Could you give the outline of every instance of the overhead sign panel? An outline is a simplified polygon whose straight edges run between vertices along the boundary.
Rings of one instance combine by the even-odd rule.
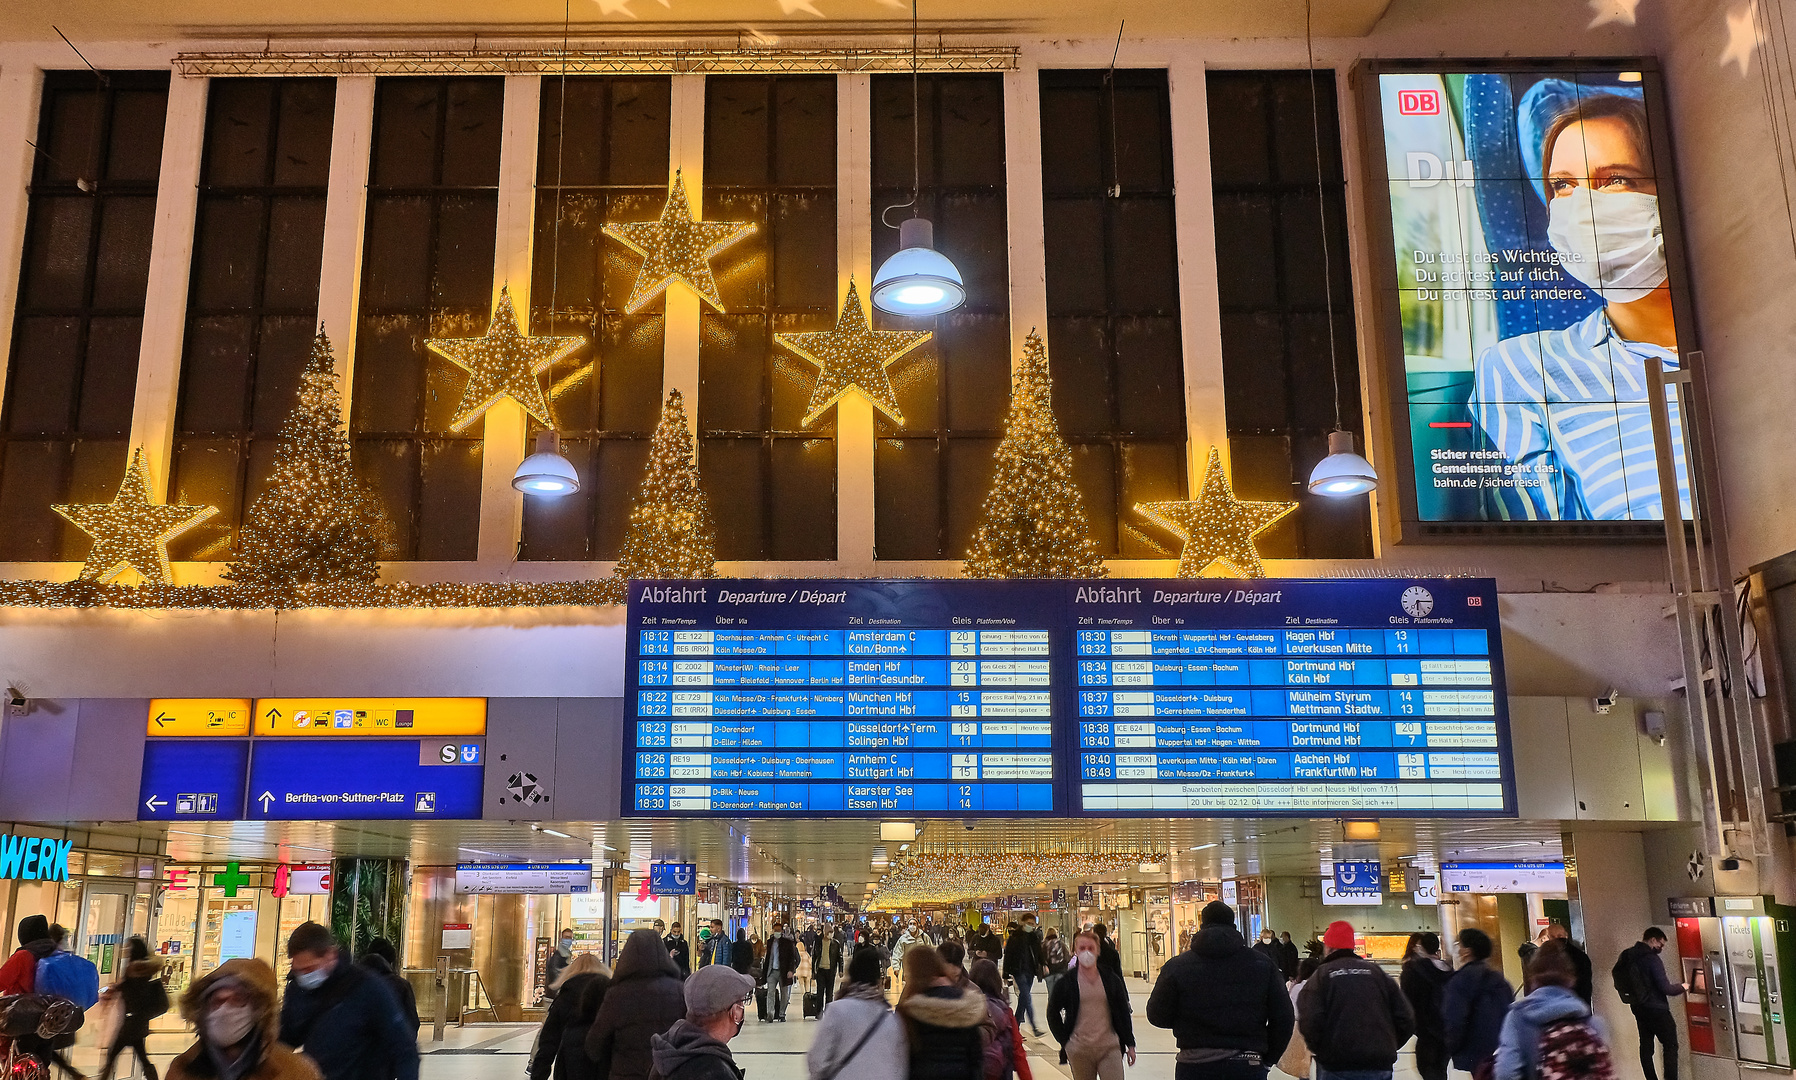
[[[151,699],[147,715],[146,734],[153,737],[242,737],[250,734],[252,703],[250,699],[163,699]]]
[[[254,709],[256,735],[263,736],[343,738],[347,737],[484,736],[486,728],[486,698],[340,698],[318,697],[257,699]]]
[[[459,894],[586,894],[592,890],[592,868],[590,863],[457,863],[455,878],[455,891]]]
[[[249,777],[247,818],[251,820],[366,819],[463,819],[480,817],[484,751],[476,750],[474,763],[420,764],[420,741],[415,739],[257,739]]]
[[[695,864],[683,864],[662,863],[650,865],[650,891],[657,895],[694,895],[696,891],[697,872]],[[807,899],[804,903],[808,906],[811,902]]]
[[[247,740],[182,738],[166,740],[150,740],[145,743],[138,801],[138,820],[241,820],[244,816],[244,790],[250,744]]]
[[[1440,866],[1441,890],[1450,894],[1547,893],[1564,893],[1567,889],[1565,864],[1561,862],[1462,863],[1443,862]]]

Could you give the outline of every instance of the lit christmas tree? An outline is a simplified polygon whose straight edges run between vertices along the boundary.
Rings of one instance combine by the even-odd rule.
[[[1107,574],[1073,478],[1071,451],[1060,435],[1053,413],[1047,353],[1040,336],[1033,332],[1027,337],[1021,361],[1013,375],[1013,394],[1004,437],[996,451],[993,480],[965,560],[965,576],[981,578],[1068,578],[1101,577]]]
[[[608,602],[624,602],[628,580],[715,578],[715,531],[695,462],[693,441],[685,419],[682,397],[678,389],[670,390],[652,439],[643,483],[632,509],[623,551],[607,593]]]
[[[225,577],[240,586],[287,590],[299,585],[372,584],[378,579],[378,557],[393,528],[377,496],[353,469],[330,343],[320,330],[301,379],[297,405],[283,424],[267,489],[254,501],[238,540],[237,555]]]

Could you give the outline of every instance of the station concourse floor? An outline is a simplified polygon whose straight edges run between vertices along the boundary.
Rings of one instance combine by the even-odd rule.
[[[430,1025],[421,1028],[419,1044],[422,1057],[421,1080],[520,1080],[527,1073],[528,1055],[539,1024],[478,1023],[446,1028],[444,1042],[432,1043]],[[806,1080],[805,1054],[816,1022],[799,1019],[799,999],[795,996],[786,1023],[759,1023],[752,1011],[739,1036],[730,1044],[738,1065],[745,1069],[746,1080]],[[1176,1046],[1171,1032],[1148,1025],[1143,1012],[1150,987],[1142,980],[1128,979],[1138,1048],[1138,1065],[1127,1072],[1129,1080],[1174,1080]],[[1058,1046],[1045,1029],[1040,1040],[1025,1034],[1032,1074],[1038,1080],[1068,1080],[1071,1071],[1058,1063]],[[152,1035],[149,1044],[152,1061],[159,1069],[193,1042],[191,1033]],[[90,1076],[96,1076],[102,1055],[96,1048],[79,1048],[73,1063]],[[1419,1080],[1407,1048],[1398,1061],[1395,1080]],[[1045,992],[1038,981],[1034,995],[1037,1017],[1045,1015]],[[1272,1080],[1290,1080],[1275,1069]]]

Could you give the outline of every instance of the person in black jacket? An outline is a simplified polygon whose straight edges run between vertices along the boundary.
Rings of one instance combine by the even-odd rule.
[[[767,1014],[760,1016],[762,1021],[785,1022],[792,986],[796,982],[799,964],[799,952],[796,939],[789,928],[783,924],[776,924],[773,935],[769,938],[763,958],[758,982],[766,990]]]
[[[397,951],[393,943],[383,937],[374,937],[369,943],[367,953],[357,961],[383,979],[396,998],[411,1030],[415,1033],[420,1025],[420,1017],[417,1009],[415,991],[410,982],[401,974]]]
[[[644,928],[632,931],[621,952],[609,987],[606,991],[585,1039],[586,1055],[594,1064],[593,1075],[601,1080],[648,1080],[652,1067],[650,1037],[661,1034],[686,1015],[682,986],[678,971],[656,931]]]
[[[1100,1080],[1122,1080],[1124,1058],[1131,1067],[1137,1058],[1129,998],[1120,972],[1104,965],[1100,959],[1101,939],[1092,931],[1082,931],[1074,937],[1075,967],[1055,985],[1047,1004],[1049,1029],[1061,1046],[1061,1062],[1070,1064],[1074,1076],[1096,1077]],[[1106,1012],[1092,1013],[1085,1006],[1101,1001],[1107,1006]]]
[[[311,1057],[326,1080],[417,1080],[420,1066],[415,1027],[408,1029],[398,1003],[383,979],[350,961],[327,928],[310,920],[295,929],[287,945],[292,968],[280,1009],[279,1040]]]
[[[584,1042],[610,983],[610,974],[595,953],[580,953],[561,972],[537,1042],[537,1051],[529,1066],[529,1080],[597,1080],[594,1073],[594,1063],[586,1056]]]
[[[1410,935],[1400,976],[1400,986],[1414,1014],[1416,1031],[1416,1068],[1423,1080],[1447,1080],[1448,1064],[1442,1010],[1445,988],[1453,972],[1441,957],[1439,936],[1430,931]]]
[[[1045,963],[1040,939],[1035,932],[1033,917],[1026,917],[1025,921],[1010,933],[1003,949],[1002,974],[1015,983],[1017,994],[1015,1021],[1020,1025],[1026,1016],[1034,1036],[1039,1037],[1042,1033],[1036,1018],[1032,995],[1033,982]]]
[[[730,966],[739,973],[752,974],[755,969],[755,950],[753,944],[749,939],[746,928],[739,928],[736,937],[732,943],[729,955]]]
[[[896,1010],[905,1023],[909,1047],[908,1080],[984,1080],[984,1043],[992,1036],[985,995],[976,988],[959,986],[934,948],[914,947],[903,958],[904,987]]]
[[[1358,956],[1354,950],[1355,932],[1350,924],[1337,920],[1326,929],[1322,941],[1329,951],[1321,965],[1304,985],[1297,1002],[1297,1024],[1317,1065],[1319,1080],[1330,1080],[1330,1075],[1346,1072],[1391,1075],[1400,1047],[1414,1035],[1415,1018],[1399,987],[1379,966]]]
[[[148,1080],[158,1080],[158,1073],[149,1060],[145,1046],[151,1020],[168,1012],[170,1001],[162,975],[164,961],[152,953],[141,936],[133,936],[127,944],[127,961],[123,969],[123,976],[108,992],[117,996],[122,1015],[118,1029],[109,1048],[101,1074],[102,1080],[110,1080],[118,1057],[128,1048],[132,1051]]]
[[[1122,964],[1117,946],[1111,940],[1106,925],[1100,921],[1095,923],[1092,929],[1099,943],[1097,962],[1099,966],[1113,971],[1119,975],[1122,975]]]
[[[1620,959],[1628,962],[1617,966],[1628,974],[1632,999],[1630,1006],[1636,1020],[1642,1069],[1646,1080],[1658,1080],[1653,1058],[1655,1041],[1663,1047],[1665,1080],[1677,1080],[1679,1048],[1676,1025],[1671,1012],[1669,998],[1683,994],[1686,988],[1668,978],[1660,955],[1667,943],[1667,935],[1655,925],[1643,932],[1642,939],[1623,953]]]
[[[833,1000],[837,982],[843,966],[843,951],[840,931],[826,928],[819,935],[813,954],[812,964],[813,976],[819,997],[818,1020]]]
[[[1442,1017],[1446,1048],[1454,1068],[1473,1073],[1487,1062],[1494,1062],[1503,1024],[1514,997],[1514,989],[1489,962],[1494,948],[1490,936],[1475,928],[1465,928],[1457,936],[1459,967],[1447,984],[1442,998]]]
[[[690,944],[684,936],[682,923],[675,922],[663,942],[682,979],[689,977],[691,973],[691,953]]]
[[[1545,931],[1545,941],[1562,941],[1566,954],[1574,969],[1575,981],[1572,989],[1587,1005],[1591,1003],[1594,989],[1592,963],[1587,953],[1580,944],[1571,939],[1570,930],[1562,924],[1554,922],[1548,925]]]
[[[1291,938],[1289,932],[1280,933],[1279,954],[1279,965],[1281,972],[1288,982],[1296,980],[1300,959],[1298,948]]]
[[[1180,1057],[1175,1074],[1177,1080],[1263,1080],[1267,1066],[1281,1058],[1294,1030],[1294,1014],[1281,970],[1263,951],[1249,948],[1235,925],[1235,911],[1219,900],[1205,906],[1190,950],[1168,960],[1160,972],[1145,1009],[1149,1024],[1174,1030]]]

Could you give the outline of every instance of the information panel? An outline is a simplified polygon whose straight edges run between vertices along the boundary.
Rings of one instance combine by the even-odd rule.
[[[1224,814],[1353,812],[1436,814],[1514,812],[1495,584],[1483,579],[1413,580],[1157,581],[1082,588],[1072,602],[1078,657],[1078,811]]]
[[[1004,816],[1036,814],[1514,814],[1514,800],[1495,586],[1486,579],[1276,581],[1124,580],[1102,582],[862,581],[716,581],[632,584],[628,617],[627,693],[632,704],[623,813],[644,816],[695,814]]]
[[[626,691],[633,706],[623,812],[638,815],[714,814],[871,815],[911,812],[1003,816],[1062,812],[1054,724],[1062,590],[1055,583],[721,580],[630,586]]]

